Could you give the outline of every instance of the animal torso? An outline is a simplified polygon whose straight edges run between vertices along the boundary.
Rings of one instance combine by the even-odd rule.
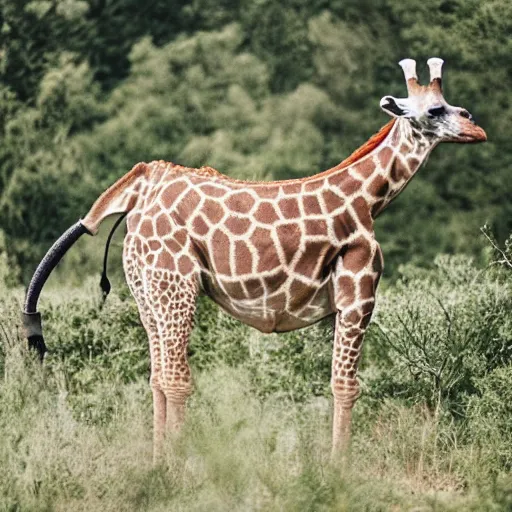
[[[140,204],[129,213],[127,238],[125,246],[125,260],[139,260],[139,264],[129,268],[140,268],[145,265],[195,278],[199,288],[235,317],[265,332],[292,330],[313,323],[334,312],[332,273],[344,245],[360,233],[373,230],[368,208],[360,208],[365,196],[353,194],[357,180],[349,175],[341,184],[325,175],[312,179],[265,183],[241,182],[229,179],[209,168],[190,169],[163,162],[152,162],[145,190],[139,190]]]
[[[428,148],[423,138],[414,138],[409,127],[391,122],[349,158],[334,168],[308,178],[271,182],[250,182],[231,179],[208,167],[193,169],[161,161],[142,165],[144,179],[135,182],[124,202],[135,202],[127,218],[128,232],[124,254],[125,271],[129,284],[140,280],[140,290],[145,279],[139,274],[149,268],[153,282],[159,273],[173,279],[191,282],[236,318],[265,332],[292,330],[315,322],[335,312],[343,300],[338,294],[349,289],[362,298],[373,289],[369,282],[373,273],[380,273],[382,265],[380,250],[376,249],[372,220],[398,193],[410,179]],[[344,249],[352,246],[350,263],[343,261]],[[350,279],[344,277],[343,268],[348,263]],[[346,303],[353,303],[355,297],[347,297]],[[354,284],[353,275],[358,276],[359,284]]]

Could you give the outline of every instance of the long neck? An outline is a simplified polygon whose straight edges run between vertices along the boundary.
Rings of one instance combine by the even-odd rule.
[[[402,191],[428,157],[432,149],[436,146],[437,142],[424,136],[421,132],[413,128],[408,120],[398,119],[393,125],[384,139],[372,150],[361,158],[347,166],[342,164],[331,170],[330,182],[338,184],[342,190],[350,191],[350,195],[357,196],[363,196],[371,211],[374,218]]]

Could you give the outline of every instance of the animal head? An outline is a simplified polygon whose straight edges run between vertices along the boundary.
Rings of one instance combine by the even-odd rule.
[[[441,71],[444,60],[437,58],[431,58],[427,61],[430,71],[430,83],[426,87],[419,84],[416,72],[416,62],[411,59],[405,59],[399,62],[404,72],[408,93],[408,98],[395,98],[389,95],[382,98],[380,105],[383,110],[394,117],[407,119],[413,127],[419,130],[422,134],[439,142],[458,142],[462,143],[475,142],[483,142],[487,140],[486,132],[474,122],[470,113],[464,108],[453,106],[447,103],[442,94],[442,84]]]

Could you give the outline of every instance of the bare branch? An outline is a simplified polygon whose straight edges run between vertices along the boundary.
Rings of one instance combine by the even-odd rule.
[[[507,255],[496,243],[486,232],[484,228],[480,228],[481,231],[485,237],[489,242],[494,249],[501,255],[502,259],[496,261],[496,263],[502,264],[508,266],[511,270],[512,268],[512,262],[508,257]]]

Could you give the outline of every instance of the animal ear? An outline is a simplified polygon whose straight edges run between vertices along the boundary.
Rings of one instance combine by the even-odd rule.
[[[394,117],[413,117],[413,112],[410,106],[408,99],[401,99],[395,98],[391,96],[384,96],[380,102],[380,106],[383,110],[389,114]]]

